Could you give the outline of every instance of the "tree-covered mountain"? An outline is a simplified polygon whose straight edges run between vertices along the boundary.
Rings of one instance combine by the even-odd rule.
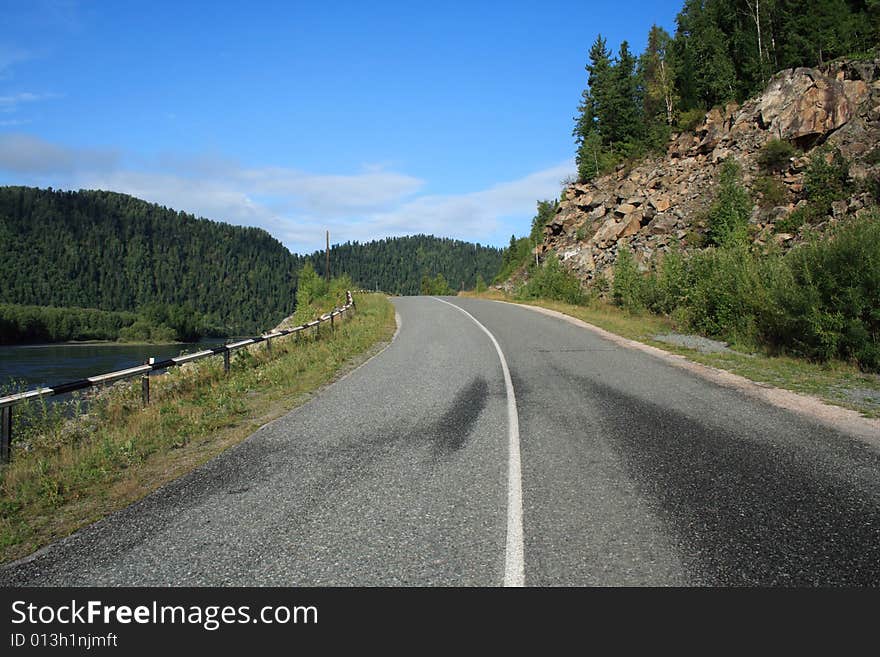
[[[84,313],[80,309],[132,312],[191,335],[204,330],[228,334],[247,334],[272,327],[295,309],[297,273],[308,259],[322,276],[326,265],[323,251],[307,256],[294,255],[263,229],[235,226],[199,218],[123,194],[103,191],[63,191],[22,187],[0,187],[0,304],[5,304],[5,319],[16,319],[16,330],[9,333],[9,340],[32,334],[42,340],[70,334],[68,330],[41,330],[26,326],[29,317],[59,317],[59,308],[77,308],[77,316],[64,322],[100,315]],[[419,294],[422,278],[443,276],[452,288],[474,287],[478,275],[489,281],[500,266],[502,250],[455,240],[422,235],[332,246],[331,274],[348,274],[357,286],[401,294]],[[54,307],[50,310],[16,309],[11,306]],[[187,318],[195,320],[193,326],[182,326]]]
[[[456,240],[423,235],[403,237],[394,237],[366,243],[352,242],[332,246],[330,251],[331,271],[333,275],[347,273],[357,285],[367,289],[376,289],[403,295],[416,295],[421,293],[423,278],[436,279],[437,275],[442,275],[452,290],[472,289],[476,284],[478,274],[485,280],[492,280],[500,266],[502,249]],[[316,271],[323,275],[325,270],[325,252],[316,252],[309,257]]]
[[[130,311],[156,304],[189,306],[207,317],[208,322],[233,334],[267,328],[294,309],[296,261],[285,247],[264,230],[229,225],[198,218],[122,194],[102,191],[67,192],[20,187],[1,187],[0,198],[0,298],[4,303]]]

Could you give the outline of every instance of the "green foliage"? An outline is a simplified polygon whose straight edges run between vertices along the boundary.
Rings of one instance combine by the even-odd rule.
[[[876,175],[871,175],[864,179],[861,184],[861,189],[870,195],[871,199],[874,203],[880,203],[880,176]]]
[[[422,277],[421,284],[421,294],[425,295],[446,296],[455,294],[442,274],[438,273],[435,277],[431,278],[426,274]]]
[[[479,293],[485,292],[488,288],[486,283],[482,276],[478,274],[475,289],[476,292]]]
[[[575,237],[577,241],[581,242],[587,240],[587,232],[585,226],[580,226],[576,231]]]
[[[501,267],[498,273],[493,280],[497,284],[505,281],[518,269],[528,265],[533,259],[532,251],[533,243],[528,237],[518,238],[512,235],[509,246],[503,251],[502,258]]]
[[[774,232],[781,233],[795,234],[802,226],[810,220],[811,216],[810,209],[806,206],[801,206],[796,208],[786,217],[776,222],[774,226]]]
[[[440,272],[452,287],[473,289],[478,274],[488,281],[502,268],[502,249],[452,239],[423,235],[413,236],[388,238],[367,243],[351,242],[331,246],[330,253],[331,272],[334,276],[340,273],[348,274],[356,286],[371,290],[378,289],[392,294],[407,295],[420,294],[422,276],[426,274],[433,279]],[[325,267],[325,251],[318,251],[302,259],[310,262],[319,276],[323,276]]]
[[[773,348],[820,361],[838,358],[855,362],[864,370],[880,371],[880,214],[843,224],[832,234],[794,248],[785,254],[777,250],[759,254],[740,242],[696,252],[687,257],[669,253],[656,269],[640,277],[628,251],[621,251],[616,265],[613,298],[618,305],[632,309],[646,307],[653,312],[672,315],[690,330],[748,345],[764,344]]]
[[[195,341],[206,335],[218,335],[217,329],[209,326],[204,317],[189,307],[180,305],[149,304],[139,309],[137,313],[127,312],[114,312],[88,308],[63,308],[1,304],[0,309],[0,344],[10,344],[93,340],[165,343],[179,341]]]
[[[582,93],[575,122],[576,161],[580,180],[588,180],[611,171],[621,161],[664,146],[672,124],[682,131],[694,131],[703,120],[706,111],[735,100],[741,102],[763,90],[772,73],[782,69],[818,65],[844,55],[873,52],[880,40],[880,3],[876,0],[685,0],[677,18],[674,38],[655,24],[649,31],[646,50],[636,59],[623,42],[615,58],[599,34],[589,52],[587,86]],[[777,170],[785,165],[786,146],[774,143],[767,152],[767,171]]]
[[[689,327],[703,334],[744,342],[753,342],[756,338],[755,315],[760,311],[762,283],[759,262],[744,244],[733,243],[719,249],[709,249],[695,253],[687,262],[680,285],[686,290],[680,299]]]
[[[781,172],[788,168],[791,158],[796,154],[796,149],[787,141],[780,139],[772,139],[761,149],[758,155],[758,163],[761,168],[768,172],[775,173]]]
[[[573,132],[577,146],[576,160],[580,180],[588,180],[606,171],[620,160],[636,156],[645,151],[647,127],[643,117],[643,89],[641,71],[636,68],[637,60],[631,52],[626,41],[621,43],[617,57],[612,59],[605,40],[599,35],[590,50],[590,60],[586,67],[588,74],[588,85],[582,94]]]
[[[294,306],[295,258],[276,240],[263,230],[211,222],[117,193],[98,191],[63,192],[20,187],[0,187],[0,233],[5,234],[0,246],[0,300],[17,304],[133,312],[152,304],[189,307],[206,316],[207,324],[217,324],[224,333],[252,332],[278,322]]]
[[[311,262],[306,261],[298,273],[297,292],[296,298],[298,306],[309,306],[320,297],[324,296],[327,292],[327,287],[325,281],[316,272]]]
[[[537,202],[537,212],[532,221],[530,236],[532,243],[539,244],[543,241],[544,235],[544,228],[554,219],[558,205],[556,201],[541,200]]]
[[[582,183],[611,172],[622,161],[622,157],[611,148],[603,145],[601,136],[596,132],[584,138],[578,146],[576,160],[578,171],[578,178]]]
[[[565,269],[555,254],[551,254],[539,267],[532,266],[529,272],[530,276],[526,284],[522,286],[518,292],[518,296],[525,299],[534,298],[541,298],[561,301],[572,304],[579,304],[584,302],[584,295],[580,282],[572,273]]]
[[[785,257],[792,280],[776,290],[780,311],[766,330],[769,338],[777,345],[818,360],[826,360],[837,357],[856,361],[864,370],[880,371],[880,216],[876,215],[863,220],[854,220],[842,226],[829,237],[796,247]]]
[[[747,235],[746,231],[752,208],[752,204],[747,191],[740,185],[740,168],[732,158],[725,161],[721,169],[717,199],[710,209],[707,217],[708,225],[708,235],[712,244],[721,245],[744,241]]]
[[[751,189],[759,196],[759,203],[761,207],[766,209],[783,205],[788,202],[787,193],[785,186],[779,179],[771,176],[763,176],[756,179]]]
[[[641,310],[645,304],[645,290],[644,281],[631,250],[626,246],[622,246],[618,250],[613,272],[614,276],[612,286],[612,302],[621,307],[633,311]]]
[[[138,316],[134,313],[105,311],[87,308],[62,308],[5,304],[0,304],[0,344],[12,344],[34,342],[55,342],[77,340],[114,340],[118,338],[121,330],[135,322]]]
[[[680,112],[678,120],[677,127],[680,131],[689,132],[693,132],[702,124],[706,117],[706,110],[700,107]]]
[[[804,174],[804,190],[810,203],[813,216],[821,216],[831,213],[831,202],[845,198],[848,194],[849,180],[849,163],[837,149],[830,150],[826,148],[821,148],[814,152]]]
[[[670,251],[663,256],[653,272],[645,279],[644,288],[644,301],[648,309],[655,313],[662,314],[670,314],[683,303],[686,297],[687,289],[686,281],[687,262],[680,252]]]

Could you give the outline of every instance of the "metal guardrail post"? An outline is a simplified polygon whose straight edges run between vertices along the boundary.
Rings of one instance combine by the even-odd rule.
[[[334,317],[335,309],[331,312],[330,319],[330,323],[331,331],[335,330]]]
[[[228,348],[223,352],[224,368],[224,374],[228,375],[230,370],[230,352]]]
[[[147,407],[150,402],[150,385],[149,372],[145,372],[142,376],[141,380],[142,406]],[[155,358],[152,357],[148,359],[146,364],[151,365],[155,362]]]
[[[271,342],[272,338],[267,336],[266,341],[266,348],[267,352],[271,355],[272,350],[272,346]]]
[[[13,406],[8,406],[0,409],[0,462],[5,463],[9,463],[11,456],[12,427],[13,411]]]

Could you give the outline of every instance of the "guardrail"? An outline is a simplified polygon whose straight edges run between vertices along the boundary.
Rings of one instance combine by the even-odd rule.
[[[93,376],[53,386],[48,386],[3,397],[0,397],[0,462],[5,463],[10,461],[13,432],[13,409],[15,405],[35,399],[63,394],[140,376],[142,377],[142,401],[144,405],[149,404],[149,374],[154,371],[167,369],[213,356],[223,354],[224,372],[228,375],[230,367],[230,354],[234,351],[266,341],[267,349],[271,351],[271,340],[313,329],[320,335],[320,324],[330,322],[331,331],[335,328],[335,318],[356,310],[350,290],[346,294],[346,304],[307,323],[293,328],[280,330],[228,344],[173,358],[158,360],[151,358],[146,364],[126,369]]]

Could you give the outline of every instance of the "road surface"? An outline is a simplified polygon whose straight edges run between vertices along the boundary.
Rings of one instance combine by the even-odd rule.
[[[412,297],[394,299],[401,322],[398,336],[386,350],[291,413],[270,424],[233,449],[132,506],[0,571],[1,585],[482,585],[880,585],[880,451],[877,446],[706,380],[649,355],[614,344],[581,327],[519,307],[475,299]]]

